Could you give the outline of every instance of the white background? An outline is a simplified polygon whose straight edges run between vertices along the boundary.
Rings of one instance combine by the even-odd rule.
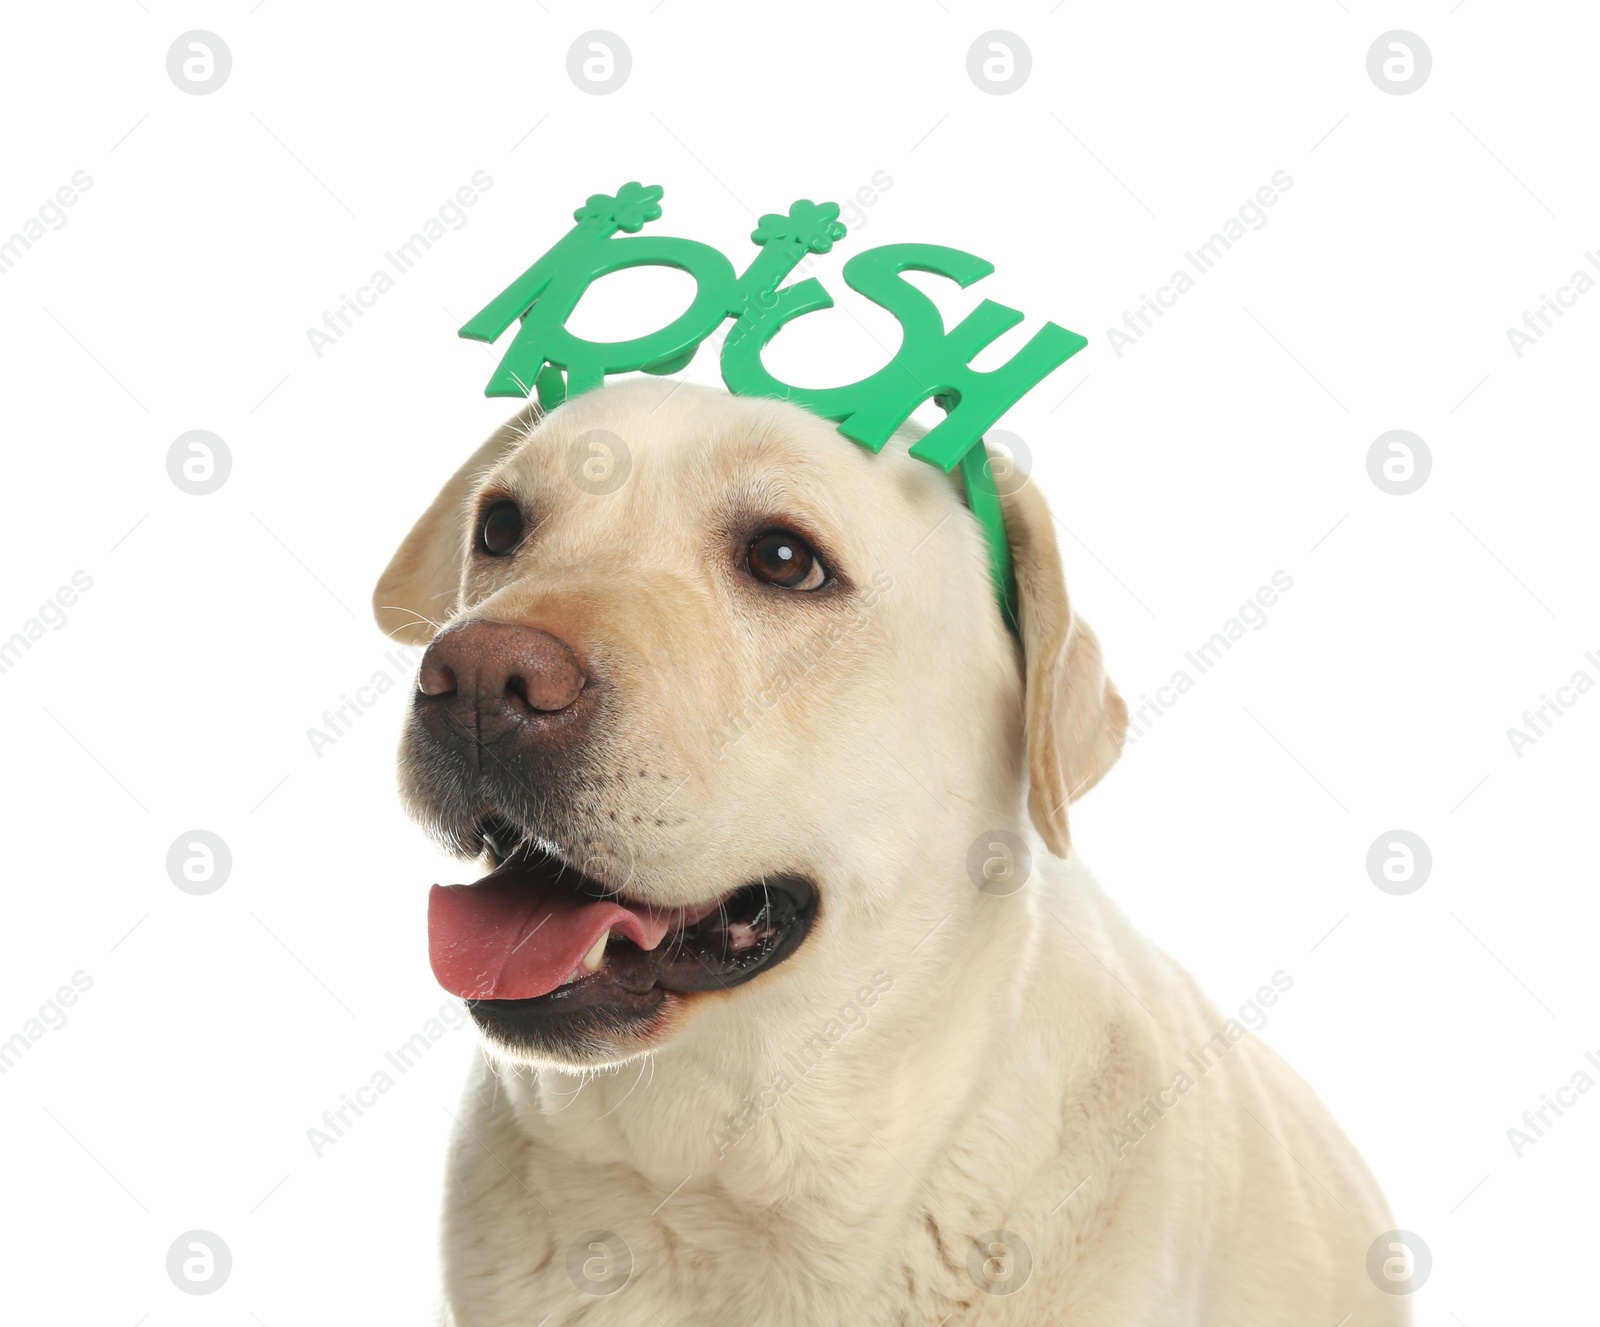
[[[803,196],[843,200],[881,171],[892,178],[854,234],[816,268],[841,305],[784,333],[773,360],[803,382],[849,381],[881,363],[894,321],[843,288],[837,264],[873,243],[916,239],[972,249],[998,266],[977,289],[940,295],[951,321],[984,294],[1028,313],[994,358],[1052,317],[1092,343],[1007,415],[1061,519],[1069,586],[1135,704],[1281,568],[1295,586],[1074,812],[1074,840],[1113,896],[1230,1010],[1279,968],[1295,979],[1263,1034],[1321,1091],[1435,1261],[1418,1320],[1466,1327],[1591,1319],[1600,1091],[1517,1158],[1505,1132],[1600,1049],[1593,820],[1598,693],[1518,757],[1505,732],[1596,651],[1593,380],[1600,293],[1586,297],[1519,359],[1505,333],[1600,245],[1593,153],[1595,14],[1576,4],[1520,8],[1493,0],[1212,5],[946,4],[329,6],[121,2],[10,8],[0,49],[0,237],[12,233],[79,169],[94,185],[0,280],[6,450],[0,639],[82,569],[94,585],[1,680],[8,873],[0,971],[0,1039],[18,1030],[78,970],[94,985],[0,1080],[7,1320],[99,1323],[424,1321],[433,1292],[435,1214],[444,1145],[472,1034],[453,1033],[320,1158],[305,1134],[445,1002],[425,963],[425,887],[458,876],[399,814],[391,775],[403,685],[318,756],[306,730],[389,661],[365,605],[378,570],[440,481],[511,407],[480,395],[494,358],[454,330],[565,230],[584,196],[639,178],[668,188],[657,233],[695,236],[747,262],[752,217]],[[1106,333],[1280,169],[1293,188],[1141,341],[1117,356]],[[306,334],[479,169],[494,186],[337,344],[316,356]],[[181,1295],[163,1267],[173,1237],[199,1227],[226,1240],[235,1269],[216,1296]],[[609,336],[656,326],[680,306],[681,286],[638,277],[577,324]],[[1032,77],[1013,95],[986,95],[966,74],[968,46],[992,27],[1017,33],[1032,50]],[[1394,898],[1367,877],[1368,845],[1394,827],[1422,835],[1434,857],[1425,887]],[[168,880],[168,845],[195,827],[222,835],[234,858],[225,886],[196,898]],[[224,437],[234,466],[221,490],[197,498],[168,480],[166,449],[190,428]],[[613,95],[586,95],[566,75],[567,47],[591,27],[625,39],[633,73]],[[1395,427],[1425,438],[1434,468],[1419,492],[1391,497],[1367,476],[1368,446]],[[1398,27],[1432,48],[1432,77],[1409,96],[1381,92],[1365,69],[1373,39]],[[234,65],[219,91],[188,96],[167,76],[167,48],[194,27],[222,36]]]

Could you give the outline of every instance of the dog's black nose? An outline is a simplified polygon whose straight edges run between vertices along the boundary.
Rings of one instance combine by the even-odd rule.
[[[452,743],[489,744],[513,730],[532,740],[568,727],[589,679],[584,664],[571,645],[546,630],[520,624],[470,619],[447,629],[431,643],[421,662],[416,703],[436,735]]]

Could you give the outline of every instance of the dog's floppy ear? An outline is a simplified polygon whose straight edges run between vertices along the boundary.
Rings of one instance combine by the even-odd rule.
[[[1099,781],[1121,753],[1127,722],[1127,706],[1105,674],[1099,642],[1088,626],[1071,611],[1049,509],[1034,485],[1027,483],[1001,500],[1016,576],[1025,671],[1025,728],[1030,785],[1029,809],[1034,825],[1052,852],[1064,857],[1071,847],[1066,806]]]
[[[379,627],[391,638],[406,644],[427,645],[457,604],[467,539],[468,503],[483,474],[505,453],[524,441],[540,413],[533,403],[494,432],[449,479],[403,541],[380,578],[371,601]]]

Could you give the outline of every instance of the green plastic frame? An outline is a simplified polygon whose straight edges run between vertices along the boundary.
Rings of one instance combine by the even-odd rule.
[[[843,267],[845,283],[892,314],[903,328],[901,345],[889,362],[859,382],[830,388],[798,388],[778,381],[761,362],[765,346],[790,320],[834,304],[816,278],[780,285],[807,255],[825,253],[846,233],[837,204],[798,200],[784,213],[764,214],[750,237],[760,251],[741,275],[721,251],[695,240],[638,233],[661,215],[662,187],[630,182],[611,195],[594,194],[574,213],[575,227],[460,329],[460,336],[492,344],[520,319],[520,326],[486,387],[486,396],[525,397],[535,392],[545,409],[603,384],[607,375],[635,371],[668,375],[688,365],[703,342],[730,316],[736,320],[722,344],[720,368],[724,382],[735,395],[786,399],[838,424],[842,434],[876,454],[921,403],[932,398],[947,415],[911,447],[910,454],[949,473],[959,467],[970,509],[986,536],[996,597],[1008,627],[1017,626],[1015,586],[1002,511],[982,436],[1012,404],[1088,343],[1079,335],[1048,321],[1010,360],[990,372],[971,368],[974,356],[1023,319],[1023,313],[987,299],[948,332],[935,302],[901,274],[908,271],[934,273],[967,287],[993,272],[993,264],[961,250],[915,243],[881,245],[852,257]],[[593,281],[617,271],[645,265],[675,267],[694,278],[697,293],[687,309],[665,328],[624,341],[598,342],[575,336],[565,324]]]

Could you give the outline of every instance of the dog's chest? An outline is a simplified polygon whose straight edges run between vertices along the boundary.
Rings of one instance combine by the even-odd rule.
[[[1006,1322],[1004,1306],[977,1291],[964,1255],[918,1201],[893,1212],[880,1204],[791,1199],[756,1208],[703,1177],[684,1175],[679,1183],[650,1182],[622,1166],[576,1166],[569,1160],[503,1137],[493,1156],[468,1142],[452,1175],[445,1222],[445,1262],[455,1327],[557,1327],[561,1324],[658,1323],[663,1327],[707,1327],[758,1322],[767,1327],[813,1327],[821,1322],[881,1327],[910,1322]]]

